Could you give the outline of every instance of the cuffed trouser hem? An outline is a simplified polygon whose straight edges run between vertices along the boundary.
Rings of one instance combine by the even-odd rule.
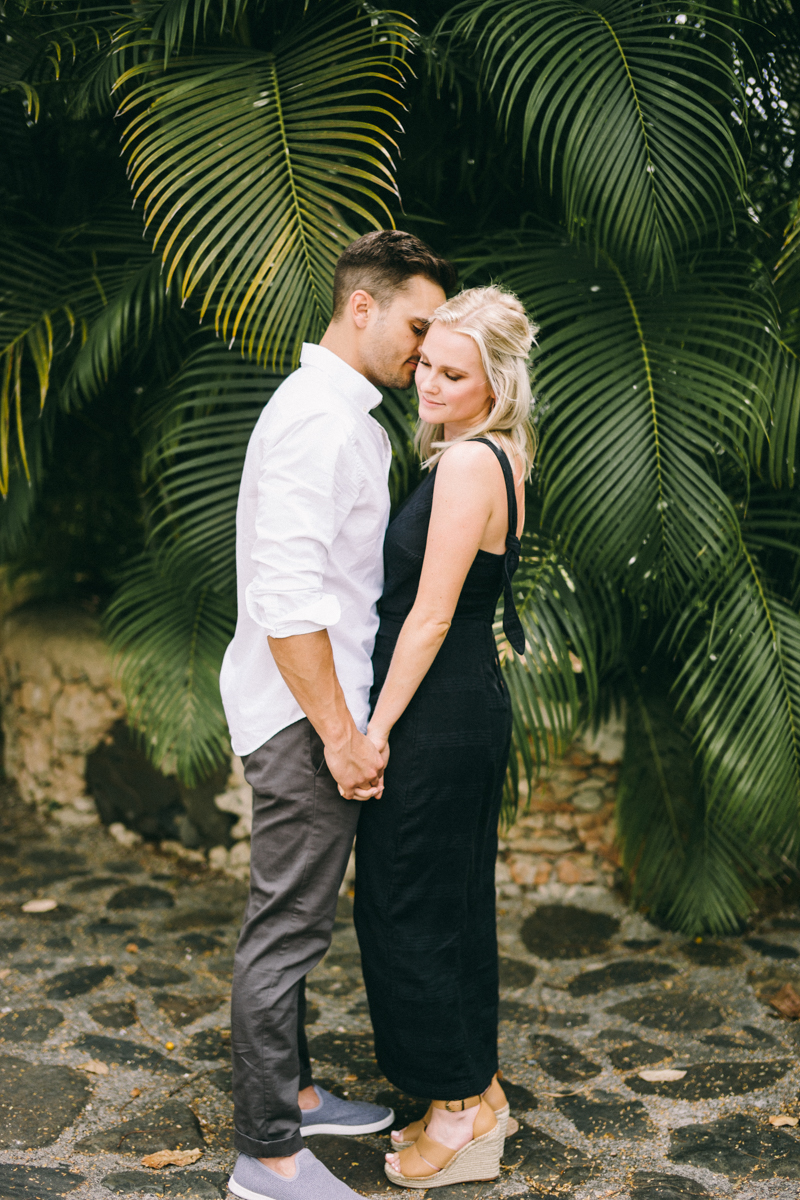
[[[278,1141],[264,1142],[254,1140],[236,1130],[234,1134],[234,1145],[237,1150],[254,1158],[291,1156],[304,1148],[304,1141],[302,1135],[298,1132],[289,1138]]]

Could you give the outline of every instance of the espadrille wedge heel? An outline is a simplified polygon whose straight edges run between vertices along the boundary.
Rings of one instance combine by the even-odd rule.
[[[488,1089],[483,1093],[483,1097],[494,1111],[503,1139],[516,1133],[519,1128],[518,1122],[510,1116],[510,1106],[496,1074]],[[394,1130],[391,1136],[392,1150],[399,1151],[407,1148],[413,1144],[430,1123],[432,1111],[431,1104],[424,1116],[408,1125],[399,1133],[403,1136],[395,1137]]]
[[[464,1182],[485,1181],[497,1178],[500,1173],[500,1161],[503,1149],[503,1138],[494,1111],[484,1098],[474,1097],[462,1102],[433,1101],[432,1107],[446,1108],[455,1102],[471,1108],[477,1103],[478,1109],[473,1128],[473,1139],[459,1150],[454,1150],[433,1141],[424,1129],[414,1143],[399,1153],[400,1170],[396,1170],[387,1162],[384,1170],[390,1181],[402,1187],[414,1189],[436,1188]]]

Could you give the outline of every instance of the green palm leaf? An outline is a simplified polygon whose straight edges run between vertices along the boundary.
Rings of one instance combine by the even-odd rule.
[[[54,357],[72,345],[78,345],[85,335],[88,321],[102,306],[101,290],[90,258],[64,248],[52,232],[20,222],[0,228],[0,494],[7,495],[11,457],[12,428],[16,433],[17,450],[23,472],[30,478],[25,441],[27,395],[35,376],[35,409],[41,411],[48,393]]]
[[[227,729],[220,699],[218,673],[224,650],[235,625],[235,608],[228,595],[221,596],[207,584],[198,584],[193,574],[164,568],[154,556],[145,556],[132,565],[106,613],[106,627],[112,649],[118,656],[118,666],[130,723],[143,734],[143,743],[156,766],[175,772],[190,786],[210,774],[229,753]]]
[[[523,536],[522,557],[514,581],[515,601],[526,638],[525,654],[519,657],[504,639],[501,616],[496,622],[495,633],[512,704],[514,752],[510,759],[504,807],[505,817],[513,818],[518,790],[518,766],[520,762],[529,785],[534,773],[554,756],[564,754],[587,715],[597,704],[601,675],[620,648],[622,640],[619,606],[607,588],[578,579],[551,537],[528,530]]]
[[[310,20],[280,42],[273,51],[220,49],[173,61],[165,72],[147,64],[133,69],[124,79],[148,76],[124,101],[120,111],[129,118],[124,138],[135,196],[145,196],[145,215],[168,269],[167,284],[180,265],[184,267],[183,300],[202,288],[201,314],[212,308],[217,331],[260,362],[296,358],[302,340],[317,340],[330,314],[333,267],[342,249],[355,236],[343,216],[378,226],[377,213],[389,214],[382,196],[396,196],[387,128],[395,121],[408,31],[400,22],[345,18],[340,6]]]
[[[715,477],[720,455],[744,472],[754,432],[766,408],[771,369],[764,327],[771,328],[772,310],[748,284],[749,262],[731,254],[698,256],[682,269],[680,291],[656,294],[636,285],[612,259],[573,247],[555,233],[529,233],[496,237],[493,253],[464,258],[468,273],[495,273],[522,298],[542,328],[538,367],[542,437],[539,455],[545,515],[579,568],[603,571],[628,586],[649,586],[655,580],[662,596],[679,594],[691,579],[713,575],[735,550],[739,528],[731,503]]]
[[[468,0],[454,9],[454,34],[470,39],[482,59],[487,86],[498,95],[507,123],[518,106],[523,110],[523,150],[536,138],[540,171],[549,159],[549,181],[563,192],[567,228],[573,236],[587,236],[616,257],[635,256],[650,279],[676,271],[676,253],[709,230],[732,222],[731,197],[743,191],[744,167],[725,115],[740,86],[729,64],[730,50],[723,37],[715,54],[712,24],[706,6],[697,28],[659,3],[607,0],[593,4],[572,0],[541,0],[533,6],[526,0]]]
[[[193,352],[162,396],[149,419],[151,430],[146,465],[154,481],[151,521],[154,536],[168,562],[191,562],[196,580],[230,596],[235,588],[235,516],[244,457],[253,427],[281,379],[232,353],[221,343],[214,340]]]

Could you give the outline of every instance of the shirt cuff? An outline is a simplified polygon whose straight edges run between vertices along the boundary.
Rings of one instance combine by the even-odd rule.
[[[318,593],[313,595],[261,594],[253,583],[244,591],[248,614],[259,625],[265,629],[270,636],[280,638],[315,632],[337,624],[341,616],[341,607],[338,598],[332,594]]]

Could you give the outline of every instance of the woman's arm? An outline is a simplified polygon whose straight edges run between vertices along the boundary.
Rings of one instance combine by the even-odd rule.
[[[465,442],[454,445],[444,453],[438,464],[424,561],[416,600],[402,627],[386,679],[369,725],[368,736],[383,750],[394,724],[402,714],[428,671],[448,631],[467,573],[474,560],[500,493],[505,505],[505,493],[501,471],[492,450],[478,443]]]

